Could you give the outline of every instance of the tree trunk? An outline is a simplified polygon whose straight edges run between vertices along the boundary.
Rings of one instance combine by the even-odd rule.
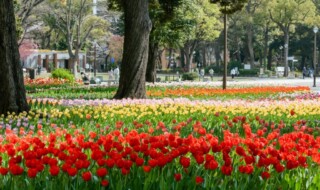
[[[203,61],[202,66],[203,68],[207,67],[206,53],[206,47],[204,44],[202,50],[202,55]]]
[[[191,55],[189,47],[184,46],[186,47],[184,47],[185,63],[187,68],[187,72],[192,72],[192,53]]]
[[[185,63],[187,67],[187,72],[191,72],[192,70],[192,60],[193,52],[197,45],[198,45],[198,41],[196,40],[192,40],[194,41],[189,41],[184,44],[184,48],[183,49],[185,56],[186,60],[185,58]]]
[[[220,56],[221,51],[220,50],[220,46],[219,42],[215,42],[214,45],[214,51],[215,55],[216,65],[218,67],[220,67],[221,55]]]
[[[237,45],[236,43],[237,50],[236,55],[237,61],[239,61],[241,63],[242,62],[241,57],[241,53],[240,49],[241,51],[240,43],[241,41],[239,36],[236,36],[236,41]]]
[[[180,48],[180,58],[181,68],[183,68],[184,70],[185,66],[185,57],[184,52],[182,48]]]
[[[156,60],[158,55],[159,47],[158,43],[155,43],[149,42],[149,49],[148,60],[146,74],[146,81],[154,83],[156,80]]]
[[[18,50],[18,46],[16,36],[16,30],[14,10],[13,5],[13,1],[9,0],[0,0],[0,25],[3,27],[0,27],[0,92],[1,96],[0,105],[0,114],[7,114],[7,112],[12,112],[19,113],[25,111],[29,111],[29,107],[27,103],[25,90],[23,78],[22,68],[20,62],[20,58]]]
[[[286,28],[284,32],[284,39],[285,37],[284,42],[285,42],[284,47],[284,58],[285,66],[284,77],[287,77],[288,75],[288,56],[289,40],[289,26],[287,27]]]
[[[123,62],[121,66],[121,69],[119,85],[117,92],[114,98],[118,99],[127,98],[145,98],[146,96],[145,80],[147,63],[148,59],[148,55],[149,37],[152,25],[149,16],[148,5],[148,1],[144,0],[139,0],[131,1],[125,0],[127,1],[123,1],[125,22],[125,35],[123,57]]]
[[[172,54],[173,50],[172,48],[169,48],[169,57],[167,65],[167,69],[170,69],[171,62],[172,58]]]
[[[263,65],[264,69],[266,68],[267,64],[268,49],[269,33],[269,22],[268,22],[265,29],[264,34],[264,46],[263,61]]]
[[[247,45],[249,56],[251,68],[253,68],[254,64],[254,57],[253,42],[253,37],[252,24],[249,24],[247,27]]]
[[[306,58],[307,57],[303,56],[301,58],[301,66],[300,68],[302,71],[305,66],[306,68]]]
[[[272,49],[273,50],[272,46],[269,46],[268,54],[267,59],[267,69],[270,70],[272,69],[272,60],[273,62],[272,58],[273,54],[272,51],[273,53]]]

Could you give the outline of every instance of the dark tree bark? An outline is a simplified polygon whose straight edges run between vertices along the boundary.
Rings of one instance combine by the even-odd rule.
[[[214,43],[214,53],[216,62],[216,66],[219,67],[220,67],[221,57],[220,52],[221,54],[221,51],[220,40]],[[221,37],[222,36],[218,37],[221,38]],[[222,41],[221,42],[222,44]]]
[[[23,78],[22,68],[20,64],[20,59],[17,42],[16,33],[15,17],[14,12],[13,1],[9,0],[0,0],[0,65],[0,92],[1,96],[0,103],[0,114],[7,114],[7,112],[13,112],[18,113],[29,110],[29,107],[27,103],[25,90]]]
[[[187,67],[187,71],[190,72],[192,71],[192,62],[193,52],[197,46],[199,41],[197,40],[191,40],[193,41],[189,41],[184,44],[183,50],[185,57],[185,63]]]
[[[185,68],[185,57],[184,52],[182,48],[180,48],[180,59],[181,67],[184,68]]]
[[[149,37],[152,25],[149,17],[148,4],[149,1],[145,0],[124,0],[123,3],[125,22],[125,35],[123,57],[123,62],[121,66],[121,69],[119,85],[117,92],[114,98],[118,99],[127,98],[145,98],[146,96],[145,80],[147,63],[148,59],[148,55]]]
[[[207,63],[206,56],[207,52],[206,51],[206,45],[204,44],[202,48],[202,57],[203,61],[202,66],[203,68],[207,67]]]
[[[158,43],[155,43],[149,42],[149,51],[147,67],[146,74],[146,81],[154,83],[156,80],[156,61],[158,57],[159,46]]]
[[[270,70],[271,70],[272,66],[272,48],[270,45],[269,48],[267,59],[267,69]]]
[[[264,61],[263,59],[263,65],[265,69],[267,65],[268,49],[269,33],[269,24],[271,23],[267,22],[265,27],[264,34],[264,45],[263,49],[264,47],[263,57]]]
[[[252,26],[250,23],[247,27],[247,45],[249,62],[251,66],[252,69],[254,65],[254,57],[253,42],[253,35]]]

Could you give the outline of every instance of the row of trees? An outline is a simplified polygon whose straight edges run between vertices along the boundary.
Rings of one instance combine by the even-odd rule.
[[[303,27],[309,28],[319,22],[319,0],[288,0],[284,1],[272,0],[240,0],[236,1],[198,0],[137,0],[133,1],[121,0],[110,0],[110,7],[124,12],[124,47],[120,83],[115,98],[145,98],[145,81],[155,81],[155,62],[158,51],[164,47],[180,49],[182,62],[190,70],[193,53],[196,48],[201,48],[204,56],[210,47],[214,47],[216,53],[219,54],[221,47],[214,42],[223,38],[222,27],[222,15],[219,10],[223,10],[227,4],[234,5],[239,9],[244,6],[243,11],[233,14],[229,19],[228,25],[230,34],[228,40],[231,52],[236,52],[237,58],[242,61],[243,59],[253,64],[258,52],[261,60],[265,61],[276,46],[275,42],[284,45],[284,56],[287,60],[291,33]],[[41,16],[48,30],[44,32],[44,37],[47,41],[56,40],[65,40],[70,57],[77,61],[77,53],[86,46],[87,39],[92,40],[96,38],[106,40],[100,36],[107,36],[108,22],[91,14],[92,1],[86,0],[27,0],[18,0],[15,5],[10,1],[0,0],[1,14],[5,15],[1,20],[1,45],[1,49],[11,49],[15,51],[1,51],[0,59],[0,67],[7,71],[5,75],[1,73],[1,81],[9,85],[1,85],[1,91],[13,100],[8,107],[5,103],[0,104],[0,114],[9,111],[19,112],[27,109],[23,87],[21,68],[19,64],[19,57],[15,49],[15,44],[19,40],[12,36],[18,33],[13,21],[8,24],[8,20],[14,21],[14,8],[19,17],[18,28],[24,35],[27,30],[26,22],[32,13],[39,4],[44,6]],[[287,75],[288,61],[284,60],[286,67],[285,75]],[[301,34],[300,38],[304,38],[306,34]],[[277,40],[281,35],[283,40]],[[11,57],[10,61],[7,57]]]
[[[302,65],[305,65],[306,60],[310,60],[310,55],[303,54],[299,51],[306,48],[297,48],[296,44],[306,43],[309,47],[312,40],[305,38],[305,42],[296,35],[305,35],[294,31],[299,31],[304,28],[304,32],[308,32],[312,37],[312,31],[308,28],[316,23],[318,19],[316,6],[318,2],[316,0],[302,1],[293,0],[289,1],[243,0],[244,1],[229,1],[233,4],[239,2],[243,2],[245,6],[243,10],[230,16],[228,22],[229,42],[228,52],[230,52],[230,57],[239,62],[249,63],[253,67],[255,61],[259,60],[264,67],[271,69],[271,64],[275,55],[279,57],[279,46],[284,47],[282,58],[288,58],[288,51],[302,57]],[[173,49],[180,50],[180,59],[184,68],[190,71],[194,51],[201,54],[201,65],[206,66],[211,62],[212,55],[215,54],[215,59],[218,66],[221,59],[220,52],[224,52],[222,40],[224,35],[222,32],[222,15],[220,14],[216,5],[211,4],[206,0],[184,0],[180,5],[178,1],[163,1],[153,0],[149,2],[149,13],[153,26],[150,34],[149,53],[149,57],[146,80],[152,82],[155,80],[155,70],[156,60],[166,47],[171,53]],[[56,2],[53,0],[43,2],[42,10],[47,13],[48,9],[53,10],[58,14],[63,14],[62,8],[56,9],[49,2]],[[50,29],[44,30],[45,36],[55,36],[51,29],[58,29],[55,25],[50,23],[45,26]],[[58,30],[59,42],[55,39],[53,44],[65,44],[60,48],[67,48],[64,35],[60,35]],[[105,43],[107,37],[103,38],[103,34],[100,29],[100,34],[89,38],[92,42],[95,39],[103,39],[100,44]],[[122,7],[121,2],[114,0],[110,2],[118,9]],[[119,47],[116,41],[111,41],[117,38],[111,37],[109,41],[108,45]],[[108,54],[114,53],[119,62],[119,57],[116,51],[109,49]],[[40,20],[47,20],[56,21],[46,14],[46,18],[41,17]],[[43,44],[50,44],[50,37],[48,41],[44,36]],[[74,49],[77,49],[75,43],[76,37],[73,37]],[[285,39],[287,39],[290,33],[290,46]],[[171,5],[171,15],[166,14]],[[42,11],[36,8],[37,15]],[[93,5],[88,0],[87,5]],[[169,53],[169,60],[173,54]],[[288,61],[284,60],[285,64],[288,65]],[[77,0],[68,1],[75,3]],[[103,4],[98,7],[107,6]],[[106,3],[103,1],[99,3]]]

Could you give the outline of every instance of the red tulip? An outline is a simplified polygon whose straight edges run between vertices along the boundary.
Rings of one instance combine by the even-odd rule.
[[[107,180],[102,180],[101,183],[101,185],[105,187],[109,185],[109,181]]]
[[[266,172],[262,172],[261,177],[264,179],[269,179],[270,178],[270,174],[269,173],[265,171]]]
[[[143,168],[144,172],[149,173],[151,171],[151,167],[149,166],[143,166]]]
[[[200,184],[204,182],[204,179],[202,177],[198,176],[196,176],[196,180],[195,178],[196,184]]]
[[[180,163],[184,168],[188,168],[190,165],[190,158],[184,157],[185,156],[181,156],[180,159]]]
[[[83,172],[82,175],[82,179],[85,181],[90,181],[92,176],[91,172],[87,171],[85,172]]]
[[[96,172],[97,174],[97,176],[102,177],[106,176],[108,172],[106,168],[98,168]]]
[[[28,170],[27,174],[29,178],[35,178],[38,172],[37,169],[31,168],[29,169]]]
[[[180,181],[182,177],[182,176],[179,172],[178,174],[174,174],[175,181]]]
[[[52,167],[51,165],[49,171],[52,176],[57,176],[59,174],[60,170],[61,169],[57,166],[52,165]]]

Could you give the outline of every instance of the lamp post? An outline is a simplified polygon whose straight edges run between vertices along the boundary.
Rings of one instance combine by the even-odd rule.
[[[224,64],[223,79],[223,90],[226,90],[227,80],[227,15],[225,12],[224,17]]]
[[[92,42],[93,44],[94,45],[90,48],[93,48],[93,51],[90,51],[91,56],[93,52],[93,57],[92,56],[89,57],[93,58],[93,66],[94,77],[96,77],[96,57],[97,43],[96,41]]]
[[[94,77],[96,77],[96,48],[97,44],[95,42],[94,47]]]
[[[282,66],[282,60],[283,53],[282,49],[283,51],[283,46],[281,46],[279,47],[280,51],[280,63]]]
[[[284,62],[285,68],[284,76],[288,77],[288,72],[289,68],[288,61],[288,50],[289,52],[288,48],[288,44],[286,42],[284,45],[284,56],[283,54],[284,58]]]
[[[318,28],[316,25],[313,29],[314,35],[315,33],[314,38],[314,49],[313,62],[314,70],[313,75],[314,79],[313,83],[313,87],[316,87],[316,61],[317,63],[316,54],[316,46],[317,48],[316,43],[316,33],[318,32]]]

